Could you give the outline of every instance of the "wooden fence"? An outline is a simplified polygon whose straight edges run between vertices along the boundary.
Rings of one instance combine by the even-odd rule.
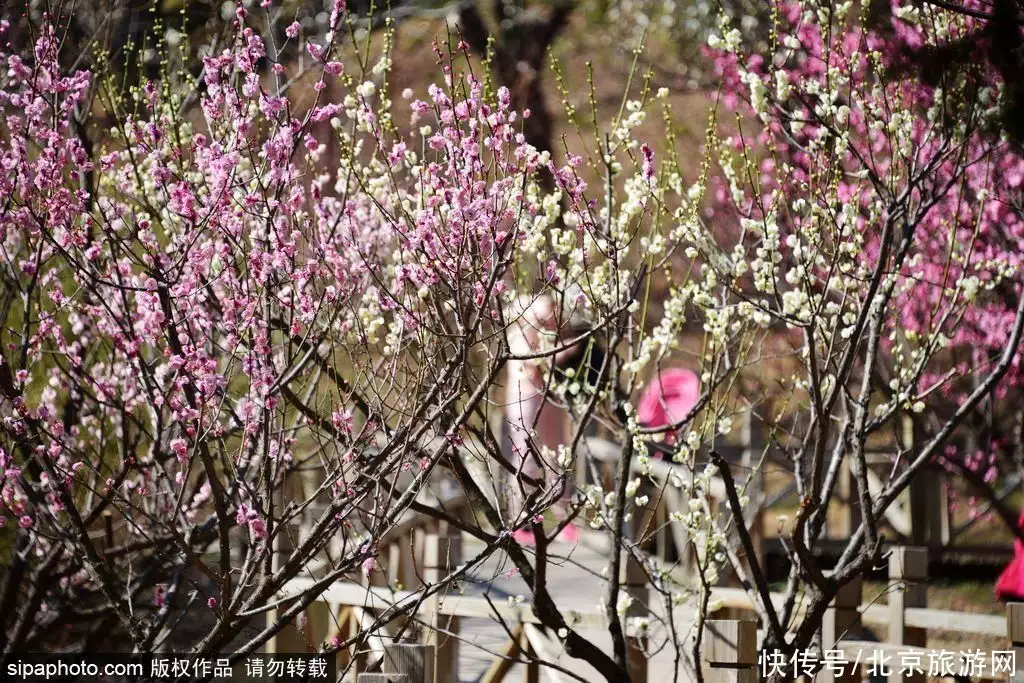
[[[358,646],[339,652],[338,667],[353,665],[354,672],[380,666],[393,636],[401,633],[406,638],[416,638],[431,646],[431,669],[446,680],[457,670],[460,615],[443,611],[444,594],[437,594],[421,599],[423,589],[434,585],[462,562],[461,533],[443,520],[410,512],[384,536],[379,546],[378,567],[366,573],[361,582],[339,581],[330,586],[306,612],[299,625],[289,624],[268,642],[267,652],[314,652],[333,640],[344,642],[361,634],[386,612],[404,613],[410,605],[417,602],[409,617],[387,619],[382,629],[368,635]],[[300,594],[316,583],[319,568],[313,567],[307,577],[292,579],[281,597]],[[464,496],[456,495],[435,503],[448,514],[458,517],[466,513],[467,504]],[[268,623],[275,623],[280,614],[275,610],[267,614]],[[284,555],[290,549],[278,547],[278,554]]]
[[[1016,650],[1013,672],[991,670],[991,656],[986,662],[987,670],[977,671],[972,680],[1005,680],[1024,673],[1024,603],[1009,603],[1005,616],[964,613],[960,611],[927,608],[928,549],[921,547],[893,547],[889,555],[889,576],[886,605],[873,600],[863,603],[863,583],[859,577],[842,588],[825,617],[822,629],[822,649],[841,654],[847,664],[857,663],[841,674],[829,669],[818,671],[814,681],[862,681],[872,667],[876,675],[888,671],[888,680],[893,683],[925,680],[932,662],[949,663],[958,677],[963,665],[959,660],[960,650],[928,649],[928,631],[941,631],[956,638],[963,652],[990,651],[978,646],[978,642],[1004,641],[1006,653]],[[709,681],[760,680],[749,677],[765,673],[770,660],[763,659],[758,646],[760,639],[725,637],[740,630],[757,632],[757,622],[751,619],[710,620],[707,627],[711,633],[711,646],[704,649],[705,659],[713,673]],[[716,596],[723,611],[752,610],[749,597],[745,592],[733,589],[718,589]],[[864,638],[867,632],[866,626],[886,633],[884,640],[870,641]],[[922,673],[917,673],[913,666],[903,669],[902,663],[915,660],[921,663]],[[781,606],[782,594],[772,594],[773,602]]]
[[[337,665],[350,667],[363,683],[385,680],[431,683],[449,683],[458,680],[462,619],[500,619],[511,625],[506,643],[499,649],[481,681],[495,683],[504,680],[515,663],[523,664],[528,683],[544,678],[553,683],[567,678],[537,661],[555,661],[563,649],[560,639],[542,625],[529,604],[508,604],[451,592],[430,592],[436,583],[462,562],[462,538],[458,530],[429,515],[409,514],[381,540],[378,570],[362,580],[339,581],[329,587],[296,625],[289,625],[269,643],[269,652],[318,651],[327,641],[357,639],[356,645],[339,653]],[[895,547],[889,555],[890,588],[885,606],[872,599],[865,603],[860,579],[844,586],[826,617],[822,631],[823,648],[844,652],[852,659],[878,652],[912,652],[928,658],[927,631],[940,630],[955,633],[967,644],[980,638],[1007,640],[1007,650],[1024,646],[1024,605],[1010,605],[1008,618],[927,608],[926,589],[929,550],[925,547]],[[645,513],[634,517],[633,538],[646,538],[647,563],[687,571],[694,545],[674,517],[687,511],[679,483],[693,484],[690,470],[667,461],[653,460],[642,467],[634,462],[634,474],[644,474],[651,501]],[[721,610],[710,616],[730,616],[708,622],[709,634],[704,652],[711,680],[751,680],[751,647],[755,653],[763,635],[745,614],[753,612],[749,596],[741,589],[722,586],[714,589],[710,600]],[[763,513],[769,502],[759,464],[765,446],[756,424],[747,418],[740,448],[734,447],[730,456],[740,474],[737,483],[753,501],[747,524],[757,552],[763,554]],[[607,476],[618,460],[618,445],[593,437],[582,440],[587,470],[578,474],[579,485]],[[626,561],[620,580],[634,596],[633,617],[657,609],[647,603],[644,573],[634,561]],[[648,681],[647,636],[628,625],[631,682]],[[571,613],[577,629],[608,631],[607,617],[601,610]],[[316,569],[308,577],[293,580],[281,597],[300,594],[317,583]],[[436,503],[450,514],[468,513],[465,500],[457,496]],[[857,673],[837,676],[824,669],[815,679],[830,682],[859,680],[866,668],[862,665]],[[409,671],[408,658],[398,655],[401,648],[418,648],[423,670]],[[707,492],[712,506],[725,499],[724,484],[714,477]],[[867,628],[885,631],[884,642],[864,641]],[[922,680],[913,676],[893,674],[892,682]],[[778,606],[783,602],[782,594],[771,596]],[[909,507],[895,512],[909,515]]]
[[[539,662],[557,660],[564,646],[540,622],[528,604],[495,603],[484,597],[437,593],[424,600],[422,591],[461,561],[459,535],[428,517],[410,516],[387,537],[381,570],[368,582],[340,581],[331,586],[308,612],[302,631],[290,626],[273,641],[270,652],[315,651],[332,638],[348,639],[363,633],[365,639],[339,654],[339,666],[350,665],[361,683],[385,680],[431,683],[453,683],[458,680],[461,620],[466,618],[499,619],[512,626],[507,640],[481,679],[485,683],[502,682],[516,663],[523,664],[526,683],[539,681],[541,675],[551,683],[569,679]],[[1024,676],[1024,604],[1011,604],[1005,617],[927,608],[928,549],[916,547],[895,547],[890,550],[887,604],[881,604],[872,596],[864,603],[862,580],[856,579],[843,587],[823,621],[822,649],[843,653],[847,661],[859,661],[858,671],[839,676],[828,670],[819,671],[814,680],[826,682],[863,680],[871,656],[919,655],[927,672],[928,660],[944,653],[927,649],[927,631],[953,632],[964,649],[975,649],[979,638],[1005,642],[1007,651],[1019,650],[1017,668]],[[712,590],[713,615],[740,617],[707,621],[708,638],[703,651],[710,682],[758,680],[758,645],[763,637],[754,620],[741,617],[753,609],[749,594],[740,588],[719,587]],[[658,606],[648,605],[643,573],[635,562],[625,562],[621,581],[633,596],[635,615],[653,613]],[[632,683],[649,680],[646,635],[627,624]],[[580,630],[608,630],[605,613],[595,610],[570,615]],[[288,591],[297,594],[314,584],[314,578],[293,580]],[[894,671],[889,681],[918,681],[924,678]],[[385,625],[374,633],[363,632],[376,619],[384,617]],[[866,640],[867,627],[885,635],[878,642]],[[410,672],[408,661],[422,659],[421,673]],[[1010,678],[1002,672],[989,671],[991,680]],[[784,596],[773,593],[772,600],[780,607]],[[399,657],[399,653],[416,651],[421,654]],[[404,615],[388,621],[387,614]],[[459,503],[448,500],[447,510]]]

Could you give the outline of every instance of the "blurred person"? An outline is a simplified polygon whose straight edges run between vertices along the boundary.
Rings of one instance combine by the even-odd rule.
[[[577,366],[583,359],[585,348],[580,344],[550,356],[526,360],[509,361],[505,401],[505,412],[511,464],[524,475],[550,484],[558,474],[559,465],[553,458],[559,447],[568,443],[572,434],[572,417],[563,407],[546,398],[549,374],[546,366],[550,363],[555,371],[551,378],[552,383],[563,379],[568,368]],[[550,296],[521,295],[514,301],[510,313],[509,345],[512,355],[527,355],[554,349],[567,340],[584,333],[588,328],[577,315],[566,321]],[[521,477],[516,477],[509,489],[509,510],[512,520],[520,521],[528,486]],[[571,522],[560,532],[559,539],[572,543],[579,540],[579,529]],[[573,479],[570,475],[557,505],[563,511],[573,492]],[[527,544],[535,542],[530,528],[522,528],[513,533],[518,543]],[[593,369],[597,354],[591,353],[589,360]]]
[[[1024,601],[1024,543],[1018,537],[1014,542],[1014,556],[998,578],[995,589],[996,598],[1005,602],[1016,601]],[[1018,527],[1024,529],[1024,511],[1018,520]]]

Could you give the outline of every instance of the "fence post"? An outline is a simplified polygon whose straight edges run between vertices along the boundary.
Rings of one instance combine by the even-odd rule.
[[[848,538],[855,533],[861,522],[859,503],[856,499],[857,495],[857,486],[853,472],[848,459],[844,459],[840,467],[837,489],[838,497],[841,504],[836,505],[835,526],[829,533],[835,532],[838,538]]]
[[[689,577],[692,586],[697,586],[697,560],[694,547],[690,540],[689,535],[682,521],[673,518],[673,513],[683,513],[685,506],[684,497],[678,488],[674,485],[670,479],[665,488],[663,494],[673,542],[677,553],[675,558],[685,577]]]
[[[425,601],[426,612],[424,618],[425,625],[424,640],[425,644],[434,646],[434,670],[439,683],[448,683],[458,679],[459,617],[441,615],[442,592],[435,593]],[[424,554],[424,582],[429,585],[442,580],[461,563],[461,537],[457,529],[447,529],[442,533],[435,527],[426,536]]]
[[[339,642],[344,642],[358,634],[360,628],[354,623],[353,608],[339,603],[330,603],[331,616],[326,641],[336,636]],[[357,643],[348,647],[340,648],[333,656],[339,671],[355,659],[354,651],[358,648]]]
[[[924,468],[911,479],[908,489],[910,526],[910,536],[911,543],[932,548],[942,548],[950,541],[950,531],[948,521],[948,502],[945,478],[938,467],[929,466]],[[920,434],[921,426],[907,413],[903,418],[903,447],[908,449],[921,441]]]
[[[1011,648],[1014,653],[1014,660],[1015,670],[1010,677],[1011,682],[1024,681],[1024,602],[1009,602],[1007,606],[1007,633]]]
[[[705,623],[703,642],[703,659],[706,666],[704,679],[706,683],[754,683],[758,680],[757,663],[757,626],[754,620],[710,620]]]
[[[765,556],[764,551],[764,524],[765,512],[763,508],[765,500],[764,491],[764,474],[760,465],[761,456],[764,450],[763,424],[754,413],[753,407],[749,407],[744,415],[742,435],[743,450],[741,458],[741,464],[747,476],[747,483],[745,487],[745,493],[750,502],[748,510],[745,516],[750,538],[754,545],[755,558],[747,558],[751,565],[756,561],[763,569]]]
[[[268,640],[266,648],[267,652],[272,654],[281,653],[295,653],[306,652],[310,650],[310,645],[305,636],[297,627],[294,617],[291,622],[284,626],[275,636]],[[276,571],[292,554],[299,531],[296,523],[292,521],[287,521],[278,524],[272,540],[272,567]],[[274,609],[269,611],[266,616],[268,626],[276,623],[281,617],[283,610]]]
[[[859,609],[862,597],[863,579],[858,576],[842,586],[837,593],[832,605],[827,609],[822,622],[822,650],[839,649],[839,642],[850,635],[858,633],[861,628],[861,617]],[[852,683],[860,680],[859,667],[851,666],[849,671],[843,670],[839,675],[827,668],[822,670],[819,675],[822,683]]]
[[[374,567],[361,572],[358,580],[360,584],[370,590],[374,588],[388,588],[392,575],[392,568],[388,562],[390,555],[390,546],[395,543],[395,539],[389,539],[387,545],[378,549],[378,553],[374,558]],[[356,645],[351,648],[351,655],[354,660],[353,669],[357,674],[369,668],[371,651],[369,645],[370,639],[378,639],[382,641],[391,633],[391,625],[387,625],[374,632],[368,632],[358,643],[362,644],[362,650]],[[351,635],[355,636],[362,632],[367,617],[372,617],[373,612],[369,606],[365,607],[353,605],[350,618]]]
[[[915,607],[925,607],[927,603],[928,549],[921,547],[894,547],[891,551],[889,559],[889,576],[890,584],[896,584],[888,595],[889,615],[889,633],[888,642],[893,644],[923,647],[927,645],[927,634],[925,630],[906,626],[906,608]],[[894,667],[889,679],[890,683],[924,682],[925,678],[922,674],[902,674]]]
[[[911,539],[915,544],[927,545],[932,548],[942,548],[949,540],[950,533],[947,512],[948,507],[947,492],[943,475],[934,468],[925,467],[910,481],[910,495]]]
[[[666,499],[663,494],[654,497],[655,508],[653,512],[653,523],[655,530],[655,556],[662,562],[666,564],[671,562],[669,549],[670,545],[670,537],[669,537],[671,522],[669,516]],[[665,483],[665,488],[672,485],[670,481]]]
[[[332,629],[332,609],[330,604],[323,600],[316,600],[305,609],[306,621],[303,631],[307,644],[302,651],[314,650],[319,647],[327,638]]]
[[[520,634],[520,649],[526,663],[524,667],[523,676],[524,683],[539,683],[540,679],[540,667],[538,661],[537,653],[534,649],[524,629]]]
[[[412,643],[384,643],[383,674],[403,674],[407,676],[407,683],[435,683],[434,665],[435,657],[433,645],[423,645]]]
[[[626,634],[627,654],[627,669],[631,683],[647,683],[648,677],[647,646],[648,640],[645,632],[634,629],[631,634],[629,622],[638,619],[646,619],[649,615],[649,599],[648,576],[641,563],[627,551],[623,551],[620,563],[620,583],[632,601],[625,614],[624,630]]]
[[[410,531],[394,539],[388,544],[388,557],[387,576],[392,586],[404,589],[410,589],[415,578],[414,547],[415,531]]]

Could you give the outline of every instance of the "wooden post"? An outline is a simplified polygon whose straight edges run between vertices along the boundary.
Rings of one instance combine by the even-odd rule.
[[[838,476],[837,491],[841,504],[836,506],[837,511],[835,527],[836,538],[845,539],[851,537],[861,524],[860,505],[855,478],[852,469],[849,465],[849,459],[845,458],[840,466],[840,471]]]
[[[893,644],[925,647],[927,643],[927,632],[923,629],[907,627],[905,609],[909,607],[927,607],[928,549],[921,547],[894,547],[891,552],[889,560],[889,579],[892,586],[888,596],[889,616],[889,635],[888,642]],[[901,674],[895,666],[889,678],[890,683],[924,682],[925,678],[922,674]]]
[[[655,505],[653,526],[656,530],[655,535],[655,556],[663,563],[667,565],[673,561],[670,551],[670,520],[665,497],[655,490]],[[664,484],[666,489],[672,485],[670,481]]]
[[[1007,631],[1010,647],[1014,651],[1015,671],[1009,679],[1015,682],[1024,681],[1024,602],[1009,602],[1007,606]]]
[[[327,601],[315,600],[304,611],[305,623],[301,630],[305,646],[299,651],[315,653],[333,632],[333,616],[337,612]],[[305,541],[319,517],[324,511],[326,507],[318,498],[298,517],[299,525],[296,531],[296,537],[300,543]],[[317,490],[318,470],[296,472],[297,483],[300,488],[302,497],[307,498]],[[319,468],[319,481],[322,481],[323,470]]]
[[[305,609],[306,621],[303,631],[305,638],[305,644],[301,652],[316,652],[317,648],[325,641],[332,630],[332,611],[331,606],[327,601],[316,600]]]
[[[749,508],[744,515],[751,540],[754,546],[755,558],[748,558],[748,563],[752,564],[755,560],[764,569],[764,560],[764,477],[761,466],[761,456],[764,450],[763,424],[756,416],[751,406],[744,415],[742,435],[743,449],[741,460],[742,467],[747,477],[745,493],[750,502]]]
[[[388,561],[390,557],[390,547],[396,542],[392,538],[386,545],[380,548],[376,559],[378,563],[376,568],[360,573],[358,580],[360,584],[368,588],[376,587],[381,588],[388,587],[392,571],[390,566],[380,564]],[[358,641],[363,647],[353,646],[354,669],[357,674],[369,668],[371,649],[369,645],[369,640],[386,638],[393,626],[389,624],[376,632],[368,633]],[[372,611],[353,604],[349,623],[352,636],[359,634],[363,631],[367,618],[372,618]]]
[[[627,594],[632,598],[632,602],[627,610],[625,615],[627,622],[624,626],[627,648],[627,669],[631,683],[648,683],[647,638],[646,633],[634,631],[630,636],[629,621],[635,619],[646,619],[649,615],[649,599],[648,578],[643,566],[629,553],[623,550],[620,565],[620,583]]]
[[[276,635],[268,640],[266,649],[269,654],[283,653],[299,653],[306,652],[309,648],[309,644],[303,633],[299,631],[294,620],[282,628]],[[298,532],[297,525],[291,522],[276,527],[272,545],[272,566],[275,571],[290,557],[294,547],[294,540]],[[269,611],[266,616],[268,626],[277,622],[281,615],[281,610],[274,609]]]
[[[710,620],[705,623],[702,652],[705,668],[704,679],[706,683],[754,683],[758,680],[757,661],[757,626],[754,620]]]
[[[400,589],[411,589],[415,579],[415,568],[413,547],[414,537],[414,532],[410,531],[393,540],[388,546],[388,557],[387,576],[393,586]]]
[[[539,683],[540,677],[540,667],[537,660],[537,653],[530,642],[524,628],[520,635],[520,649],[526,662],[524,669],[524,683]]]
[[[357,679],[358,683],[408,683],[408,676],[404,674],[386,673],[363,673],[358,675]]]
[[[487,471],[493,482],[495,504],[501,510],[506,512],[512,510],[513,500],[511,490],[515,483],[511,474],[503,467],[494,463],[491,458],[487,458]],[[518,464],[517,456],[514,451],[514,444],[512,438],[512,429],[504,411],[498,411],[500,422],[499,433],[502,456],[508,463]],[[501,387],[500,392],[495,400],[496,405],[504,406],[507,400],[505,389]],[[510,374],[507,369],[505,383],[509,381]]]
[[[434,663],[435,659],[434,647],[430,645],[423,645],[411,643],[384,643],[383,674],[406,674],[409,683],[435,683]]]
[[[859,609],[862,596],[862,577],[856,577],[840,588],[832,604],[825,613],[822,623],[822,650],[836,649],[840,641],[857,635],[861,628],[861,619]],[[858,667],[850,667],[849,671],[844,670],[840,676],[827,669],[823,669],[819,674],[823,683],[852,683],[860,680]]]
[[[689,535],[683,522],[672,519],[672,512],[684,513],[686,505],[682,493],[670,480],[664,491],[664,498],[673,541],[676,549],[676,555],[675,559],[684,572],[684,576],[689,578],[691,587],[696,587],[698,583],[697,560],[694,546],[690,541]]]
[[[925,467],[913,477],[910,484],[910,507],[911,529],[910,539],[913,544],[939,549],[945,546],[949,539],[947,492],[941,475],[934,468]]]
[[[949,479],[948,474],[944,469],[938,469],[935,475],[936,500],[933,504],[935,511],[935,526],[938,544],[942,548],[949,546],[952,540],[952,526],[950,508],[948,496]]]
[[[484,674],[478,680],[487,682],[502,681],[516,662],[515,660],[521,657],[523,650],[523,641],[526,637],[524,633],[523,623],[519,623],[512,631],[512,636],[492,662]]]
[[[928,466],[921,469],[910,481],[909,492],[910,542],[914,545],[926,546],[930,548],[942,548],[949,542],[950,532],[948,521],[948,504],[945,480],[937,468]],[[903,417],[903,448],[910,448],[921,440],[919,436],[919,427],[909,414]]]
[[[443,593],[438,591],[425,601],[425,621],[424,643],[433,646],[434,654],[434,668],[438,681],[442,683],[457,680],[459,640],[457,636],[459,631],[459,617],[441,615]],[[443,533],[436,528],[428,533],[425,540],[424,581],[428,584],[433,584],[445,578],[450,572],[461,564],[461,536],[456,529],[444,529]]]
[[[341,643],[358,634],[359,626],[354,623],[353,610],[351,606],[331,602],[331,622],[327,637],[327,641],[336,636]],[[354,651],[357,646],[353,645],[348,647],[340,648],[335,655],[335,660],[338,672],[342,670],[355,658]]]
[[[231,531],[234,531],[229,535],[231,566],[235,569],[243,568],[249,548],[248,528],[244,525],[240,525]]]

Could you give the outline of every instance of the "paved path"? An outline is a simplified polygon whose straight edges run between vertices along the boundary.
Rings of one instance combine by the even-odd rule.
[[[595,612],[599,610],[605,584],[601,576],[609,561],[608,555],[583,542],[573,547],[565,543],[556,543],[551,546],[548,580],[550,591],[560,609],[565,611]],[[509,639],[508,632],[495,618],[462,618],[460,626],[461,637],[459,682],[466,683],[479,681],[496,658],[495,653],[502,651]],[[522,578],[509,572],[511,561],[504,554],[496,553],[473,572],[473,580],[465,583],[462,589],[467,596],[488,596],[496,603],[504,603],[520,594],[527,600],[530,592]],[[675,652],[663,648],[650,659],[648,680],[654,683],[670,683],[673,679]],[[588,663],[563,654],[555,662],[585,681],[605,681]],[[607,631],[583,630],[581,634],[606,652],[611,652],[611,639]],[[481,545],[465,538],[464,559],[471,558],[482,549]],[[517,664],[506,677],[506,681],[524,681],[525,667]],[[541,681],[571,681],[572,677],[562,674],[556,679],[552,671],[541,668]],[[686,677],[680,676],[677,681],[685,681]],[[677,619],[685,613],[680,610]]]

